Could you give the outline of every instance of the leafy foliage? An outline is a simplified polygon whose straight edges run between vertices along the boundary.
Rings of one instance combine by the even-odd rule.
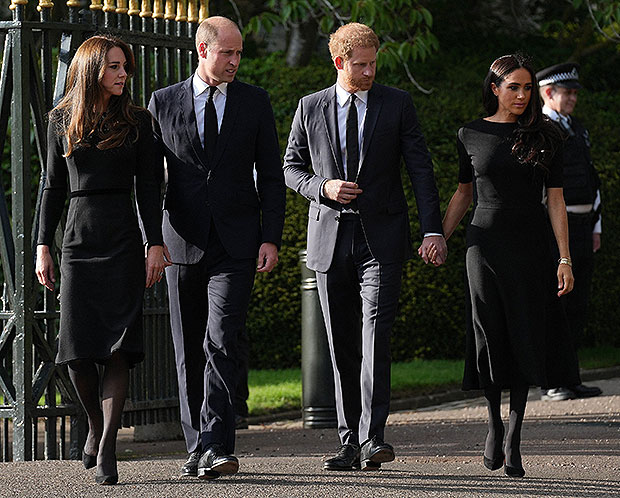
[[[432,32],[433,20],[432,13],[417,0],[395,0],[388,2],[372,0],[268,0],[267,4],[270,9],[250,19],[245,29],[246,32],[258,33],[263,30],[269,32],[277,25],[284,25],[287,29],[313,18],[319,28],[322,35],[327,36],[339,26],[351,22],[361,22],[372,27],[381,40],[380,55],[378,62],[379,68],[386,67],[390,69],[404,68],[410,80],[415,83],[409,67],[412,63],[426,60],[428,56],[438,49],[438,40]]]
[[[620,1],[616,0],[572,0],[573,6],[577,9],[581,7],[586,7],[591,18],[598,32],[605,38],[616,43],[620,43]]]

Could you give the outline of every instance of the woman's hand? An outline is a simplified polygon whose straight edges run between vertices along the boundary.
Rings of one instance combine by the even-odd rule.
[[[55,277],[53,260],[50,253],[49,246],[45,245],[38,245],[37,250],[36,265],[35,270],[39,283],[51,291],[55,290],[54,289]]]
[[[567,264],[559,264],[557,273],[558,281],[558,297],[559,297],[568,293],[573,289],[574,283],[574,279],[571,266]]]
[[[148,248],[146,259],[146,288],[148,288],[160,281],[164,274],[164,271],[166,267],[171,265],[170,259],[170,255],[166,246],[159,246],[155,245]]]

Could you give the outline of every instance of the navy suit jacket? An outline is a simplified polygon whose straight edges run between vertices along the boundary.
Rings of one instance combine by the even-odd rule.
[[[374,83],[368,95],[363,142],[360,154],[360,168],[356,181],[363,193],[356,199],[365,236],[372,255],[381,263],[402,262],[413,256],[408,215],[408,206],[401,181],[401,167],[402,159],[413,186],[422,233],[443,233],[438,196],[431,159],[422,134],[411,97],[407,92]],[[300,101],[294,118],[284,159],[285,184],[310,200],[308,227],[308,268],[323,272],[330,268],[337,237],[339,216],[343,205],[321,197],[320,189],[325,179],[345,179],[344,170],[337,135],[337,105],[335,86],[304,97]]]
[[[256,258],[261,243],[270,242],[279,247],[281,243],[285,208],[285,189],[274,117],[267,91],[235,80],[228,85],[225,109],[215,152],[210,166],[199,138],[193,101],[192,76],[183,82],[155,91],[152,96],[148,107],[158,124],[155,128],[156,142],[163,150],[167,166],[167,183],[164,207],[163,236],[174,263],[195,264],[202,256],[207,246],[212,222],[227,253],[234,258]]]

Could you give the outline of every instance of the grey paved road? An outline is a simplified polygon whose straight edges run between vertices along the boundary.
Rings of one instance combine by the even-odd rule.
[[[111,488],[94,484],[94,470],[84,471],[78,461],[47,461],[0,464],[1,497],[79,497],[102,496],[135,497],[182,497],[186,496],[239,497],[443,497],[585,497],[592,498],[620,496],[620,378],[595,382],[604,389],[604,395],[598,398],[560,402],[540,402],[538,392],[532,391],[524,426],[522,450],[527,474],[523,480],[513,480],[503,476],[502,471],[490,472],[482,466],[483,441],[486,433],[486,410],[481,399],[467,400],[419,410],[393,413],[390,417],[385,439],[394,444],[398,459],[378,472],[327,473],[321,470],[322,459],[337,448],[335,430],[302,430],[300,422],[286,422],[255,426],[238,433],[238,453],[241,463],[240,474],[205,483],[196,479],[181,479],[176,476],[185,456],[183,442],[132,443],[130,432],[124,431],[119,444],[119,464],[120,484]]]

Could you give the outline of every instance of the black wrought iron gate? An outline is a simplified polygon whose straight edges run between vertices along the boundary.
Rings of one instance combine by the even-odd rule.
[[[0,22],[0,42],[2,49],[0,85],[0,254],[2,293],[0,318],[0,461],[75,458],[79,455],[84,426],[77,398],[66,371],[54,364],[58,316],[57,297],[34,282],[34,264],[36,223],[42,190],[40,179],[45,172],[47,113],[64,92],[68,66],[75,50],[84,39],[98,32],[110,33],[121,37],[132,46],[138,66],[130,88],[135,102],[146,106],[152,90],[187,78],[196,58],[193,39],[199,21],[208,16],[208,0],[138,0],[91,0],[70,0],[55,8],[51,0],[38,0],[38,18],[29,21],[28,14],[35,7],[26,0],[12,0],[13,20]],[[162,284],[147,294],[144,309],[146,361],[132,371],[131,385],[123,422],[127,426],[172,421],[179,417],[173,352],[170,339],[165,289]],[[66,20],[52,20],[56,10],[65,13]],[[61,233],[59,229],[56,244],[60,247]]]

